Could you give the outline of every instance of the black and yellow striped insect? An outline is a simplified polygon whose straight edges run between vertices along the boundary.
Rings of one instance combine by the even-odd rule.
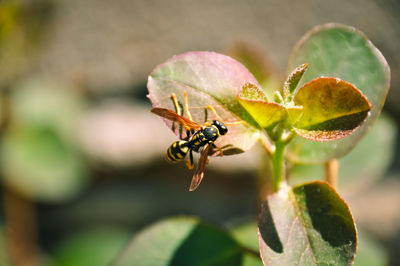
[[[193,169],[194,165],[193,158],[193,151],[201,153],[199,161],[190,186],[189,191],[193,191],[198,187],[204,176],[205,165],[206,165],[211,148],[217,148],[220,152],[221,157],[222,155],[222,149],[216,147],[214,143],[221,135],[225,135],[228,131],[226,126],[218,115],[212,106],[205,106],[214,113],[218,120],[214,120],[210,123],[207,122],[203,125],[197,123],[193,121],[188,106],[187,95],[184,91],[185,108],[188,119],[179,114],[171,110],[163,108],[154,108],[150,111],[164,118],[168,119],[181,125],[186,129],[187,134],[186,138],[175,142],[169,147],[165,156],[167,161],[171,163],[177,163],[183,160],[189,152],[189,159],[187,162],[188,169]],[[174,93],[171,97],[174,103],[175,109],[180,113],[180,107]],[[241,122],[228,123],[231,124],[242,123]]]

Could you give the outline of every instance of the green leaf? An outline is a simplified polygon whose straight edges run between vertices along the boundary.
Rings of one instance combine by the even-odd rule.
[[[298,121],[301,116],[303,112],[303,106],[287,106],[286,109],[288,113],[288,118],[287,122],[289,125],[293,125],[294,124]]]
[[[95,229],[86,230],[70,235],[61,241],[56,247],[54,253],[54,259],[55,265],[64,266],[74,265],[75,266],[87,266],[91,265],[102,266],[110,265],[115,257],[129,240],[132,233],[124,229],[113,227],[100,227]]]
[[[259,221],[259,239],[261,256],[265,265],[351,265],[355,255],[357,244],[357,235],[354,222],[348,206],[332,187],[325,182],[316,181],[291,188],[284,185],[276,194],[272,195],[263,203]]]
[[[187,91],[188,99],[189,109],[195,122],[202,124],[206,121],[210,121],[216,118],[212,112],[207,111],[205,107],[209,105],[213,106],[224,122],[235,122],[243,120],[248,124],[240,124],[228,126],[228,133],[224,136],[218,139],[215,144],[220,147],[230,147],[230,149],[238,151],[246,151],[252,147],[259,137],[259,131],[255,128],[256,124],[255,122],[238,102],[236,96],[240,88],[245,84],[249,82],[257,84],[256,80],[253,76],[243,65],[231,58],[217,53],[209,52],[190,52],[175,56],[155,68],[149,77],[147,86],[149,91],[149,97],[154,107],[161,107],[176,111],[173,103],[171,99],[171,94],[175,93],[180,104],[184,107],[183,91]],[[173,127],[172,122],[164,120],[169,128],[175,128],[175,134],[179,136],[179,127]],[[182,115],[187,115],[183,111]]]
[[[343,138],[354,132],[366,118],[371,107],[368,101],[362,93],[350,83],[334,78],[324,77],[312,80],[301,87],[295,96],[294,101],[297,106],[303,106],[303,110],[302,115],[294,126],[297,133],[302,137],[316,141],[330,141]]]
[[[3,179],[7,184],[26,196],[38,199],[44,201],[60,201],[68,199],[72,197],[82,189],[86,179],[86,167],[79,152],[74,149],[72,145],[51,127],[13,127],[6,131],[0,152],[0,160],[3,167]]]
[[[237,243],[226,233],[220,229],[210,225],[200,222],[197,218],[189,217],[176,217],[163,220],[145,229],[136,236],[122,252],[115,262],[114,266],[131,265],[156,265],[160,266],[165,265],[240,265],[244,254]]]
[[[287,118],[287,112],[284,106],[273,102],[267,102],[267,98],[262,90],[256,85],[251,83],[250,83],[246,83],[242,88],[237,96],[237,99],[240,103],[247,111],[257,122],[260,127],[265,128],[269,128],[275,125],[279,122]]]
[[[257,101],[268,102],[267,96],[265,95],[264,91],[255,84],[251,83],[245,83],[241,88],[237,96],[238,99],[241,100],[250,100]]]
[[[292,159],[298,162],[305,162],[309,163],[322,162],[333,158],[337,158],[342,156],[349,152],[363,136],[372,125],[377,118],[382,108],[389,88],[390,74],[390,70],[388,64],[377,48],[367,39],[365,35],[352,27],[336,24],[326,24],[315,28],[307,33],[299,42],[296,46],[291,57],[288,68],[290,70],[299,65],[307,62],[309,66],[298,86],[300,86],[318,77],[324,76],[340,78],[356,86],[368,99],[372,107],[369,118],[365,122],[359,129],[351,135],[343,139],[325,143],[318,143],[297,137],[292,141],[289,147],[289,151]]]
[[[296,89],[298,84],[302,77],[304,73],[307,69],[308,68],[308,64],[306,63],[297,67],[288,77],[284,84],[283,89],[285,97],[285,99],[286,97],[289,103]]]

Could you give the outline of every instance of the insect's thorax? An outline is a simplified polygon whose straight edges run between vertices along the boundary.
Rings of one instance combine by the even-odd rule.
[[[193,149],[195,149],[203,146],[208,143],[213,143],[219,136],[220,135],[217,127],[213,125],[209,126],[206,126],[196,132],[190,137],[189,142],[189,146]]]

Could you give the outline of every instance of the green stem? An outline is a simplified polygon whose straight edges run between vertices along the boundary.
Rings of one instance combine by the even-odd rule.
[[[275,142],[275,150],[272,156],[273,176],[273,185],[274,193],[278,191],[280,186],[284,180],[285,173],[284,154],[286,144],[281,140],[279,140]]]

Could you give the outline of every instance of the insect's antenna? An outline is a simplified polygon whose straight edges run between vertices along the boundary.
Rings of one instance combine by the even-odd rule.
[[[217,113],[214,107],[210,105],[207,105],[206,108],[212,111],[217,119],[218,120],[222,122],[223,122],[223,120]]]
[[[242,120],[233,122],[224,122],[224,121],[217,113],[214,107],[210,105],[207,105],[206,108],[206,110],[209,109],[212,111],[217,119],[218,120],[222,122],[226,125],[234,125],[243,124],[247,124],[246,122]]]
[[[205,115],[204,119],[205,117],[204,122],[207,122],[208,118],[208,109],[206,108],[204,108],[204,117]]]

